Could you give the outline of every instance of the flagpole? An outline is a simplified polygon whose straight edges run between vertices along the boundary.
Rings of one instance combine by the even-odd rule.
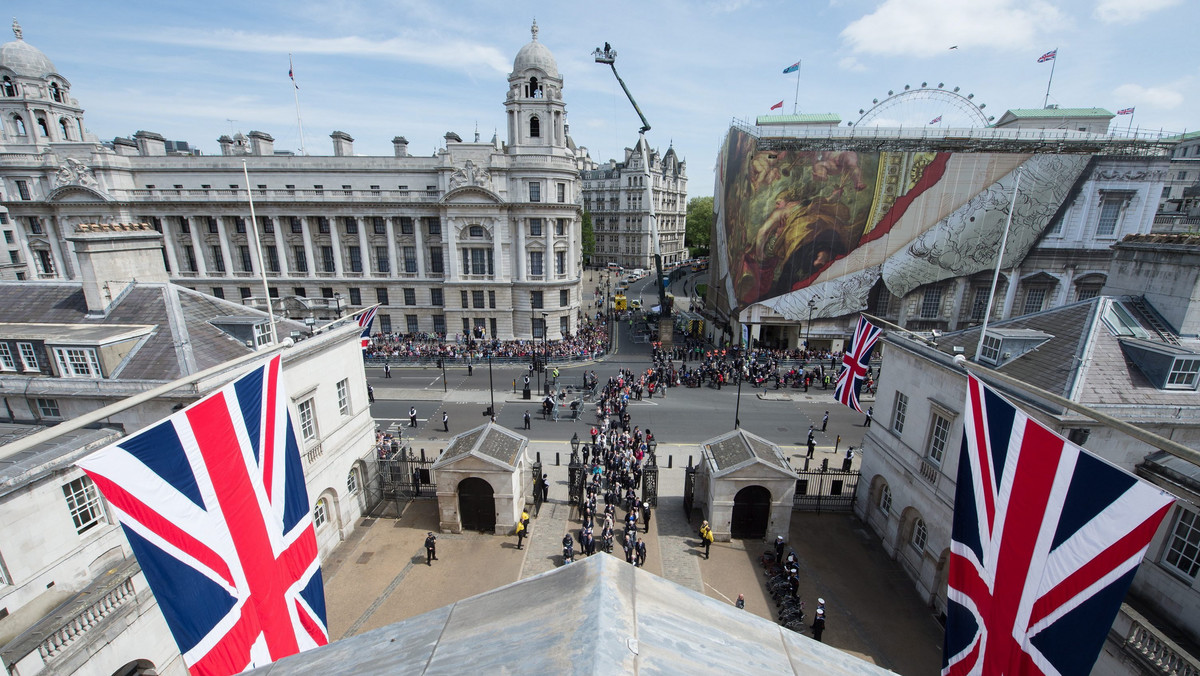
[[[247,162],[243,159],[243,169],[246,182],[251,221],[249,231],[254,233],[253,239],[257,256],[261,280],[263,285],[269,321],[272,343],[278,342],[278,337],[266,272],[261,242],[258,231],[257,222],[248,173]]]
[[[1048,100],[1049,94],[1057,59],[1057,46],[1054,51],[1054,58],[1051,59],[1052,63],[1052,68],[1050,76],[1048,83],[1043,107],[1045,108],[1048,104]]]
[[[793,115],[798,114],[798,93],[800,82],[800,72],[802,68],[802,59],[796,63],[800,64],[797,69],[797,79],[795,96],[794,100]]]
[[[292,54],[289,52],[289,74],[293,84],[295,104],[299,129],[300,141],[300,152],[302,156],[306,155],[304,140],[302,121],[300,113],[300,109],[298,99],[298,86],[295,81],[293,64],[292,63]]]
[[[1135,115],[1135,108],[1134,111],[1130,113],[1130,119],[1129,124],[1127,130],[1127,135],[1131,133],[1133,119]]]
[[[1006,247],[1006,243],[1015,209],[1015,205],[1021,177],[1022,168],[1018,167],[1015,172],[1016,178],[1013,188],[1013,192],[1008,215],[1003,233],[987,304],[982,323],[974,361],[979,361],[981,356],[983,344],[991,311],[993,307],[996,287]],[[1014,284],[1016,280],[1010,279],[1009,284]]]

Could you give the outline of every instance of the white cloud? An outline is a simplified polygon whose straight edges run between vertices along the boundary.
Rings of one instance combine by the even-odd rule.
[[[1184,83],[1178,83],[1155,87],[1146,87],[1136,84],[1129,83],[1118,86],[1113,92],[1119,106],[1124,107],[1128,105],[1143,105],[1156,109],[1169,110],[1177,108],[1184,103],[1184,97],[1181,92]]]
[[[204,32],[174,31],[157,34],[144,34],[139,37],[144,41],[227,51],[270,53],[305,53],[391,59],[449,69],[475,69],[486,67],[498,73],[507,74],[511,67],[511,58],[494,47],[464,40],[430,35],[418,37],[406,36],[382,40],[373,40],[357,36],[325,38],[291,35],[252,33],[241,31],[216,31]]]
[[[911,56],[926,57],[945,54],[950,46],[1010,49],[1032,47],[1039,36],[1046,34],[1063,23],[1066,19],[1061,12],[1044,0],[999,0],[989,3],[936,0],[885,0],[875,11],[852,22],[842,31],[841,36],[855,52],[893,56]]]
[[[838,65],[842,70],[854,72],[862,72],[868,70],[856,57],[848,56],[839,60]]]
[[[1182,0],[1099,0],[1094,13],[1097,19],[1106,23],[1132,23],[1140,20],[1151,13],[1172,7],[1180,4]]]

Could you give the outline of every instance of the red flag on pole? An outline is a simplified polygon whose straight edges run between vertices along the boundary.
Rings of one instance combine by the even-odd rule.
[[[781,109],[784,103],[782,100],[781,101],[771,107],[770,110],[772,110]]]

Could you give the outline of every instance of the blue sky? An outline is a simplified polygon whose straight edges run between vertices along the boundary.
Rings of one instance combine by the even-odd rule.
[[[792,112],[798,79],[781,69],[801,59],[798,105],[800,112],[839,114],[844,123],[906,85],[945,83],[998,117],[1008,108],[1041,107],[1052,65],[1036,58],[1058,48],[1050,102],[1065,107],[1135,108],[1134,127],[1175,131],[1200,129],[1200,48],[1194,32],[1200,20],[1198,0],[742,0],[576,3],[327,0],[320,2],[48,2],[13,6],[27,42],[41,49],[72,84],[72,92],[86,111],[87,127],[104,141],[144,129],[189,142],[209,154],[219,152],[215,139],[222,134],[257,129],[274,135],[277,150],[301,147],[287,57],[293,52],[307,152],[331,155],[330,131],[351,133],[358,154],[392,155],[392,136],[405,135],[414,154],[431,155],[450,130],[469,140],[477,127],[485,140],[502,127],[506,78],[517,50],[530,39],[529,25],[536,16],[542,42],[554,52],[564,81],[571,135],[601,163],[634,144],[640,123],[608,69],[594,62],[590,51],[608,40],[619,53],[617,67],[651,123],[650,143],[664,151],[671,142],[688,163],[689,195],[711,195],[717,150],[732,118],[752,120],[780,101]],[[881,121],[921,125],[941,114],[946,125],[964,116],[938,96],[899,102],[879,115]]]

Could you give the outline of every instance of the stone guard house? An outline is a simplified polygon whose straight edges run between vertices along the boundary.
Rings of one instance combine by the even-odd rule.
[[[439,507],[440,529],[444,532],[460,533],[464,530],[490,531],[502,535],[510,533],[515,527],[524,505],[524,496],[531,480],[525,451],[529,440],[492,422],[455,436],[433,466]]]
[[[695,501],[702,505],[716,540],[727,541],[734,537],[773,538],[777,535],[788,536],[795,489],[798,476],[792,469],[777,445],[742,428],[701,443],[701,460],[695,480]]]

